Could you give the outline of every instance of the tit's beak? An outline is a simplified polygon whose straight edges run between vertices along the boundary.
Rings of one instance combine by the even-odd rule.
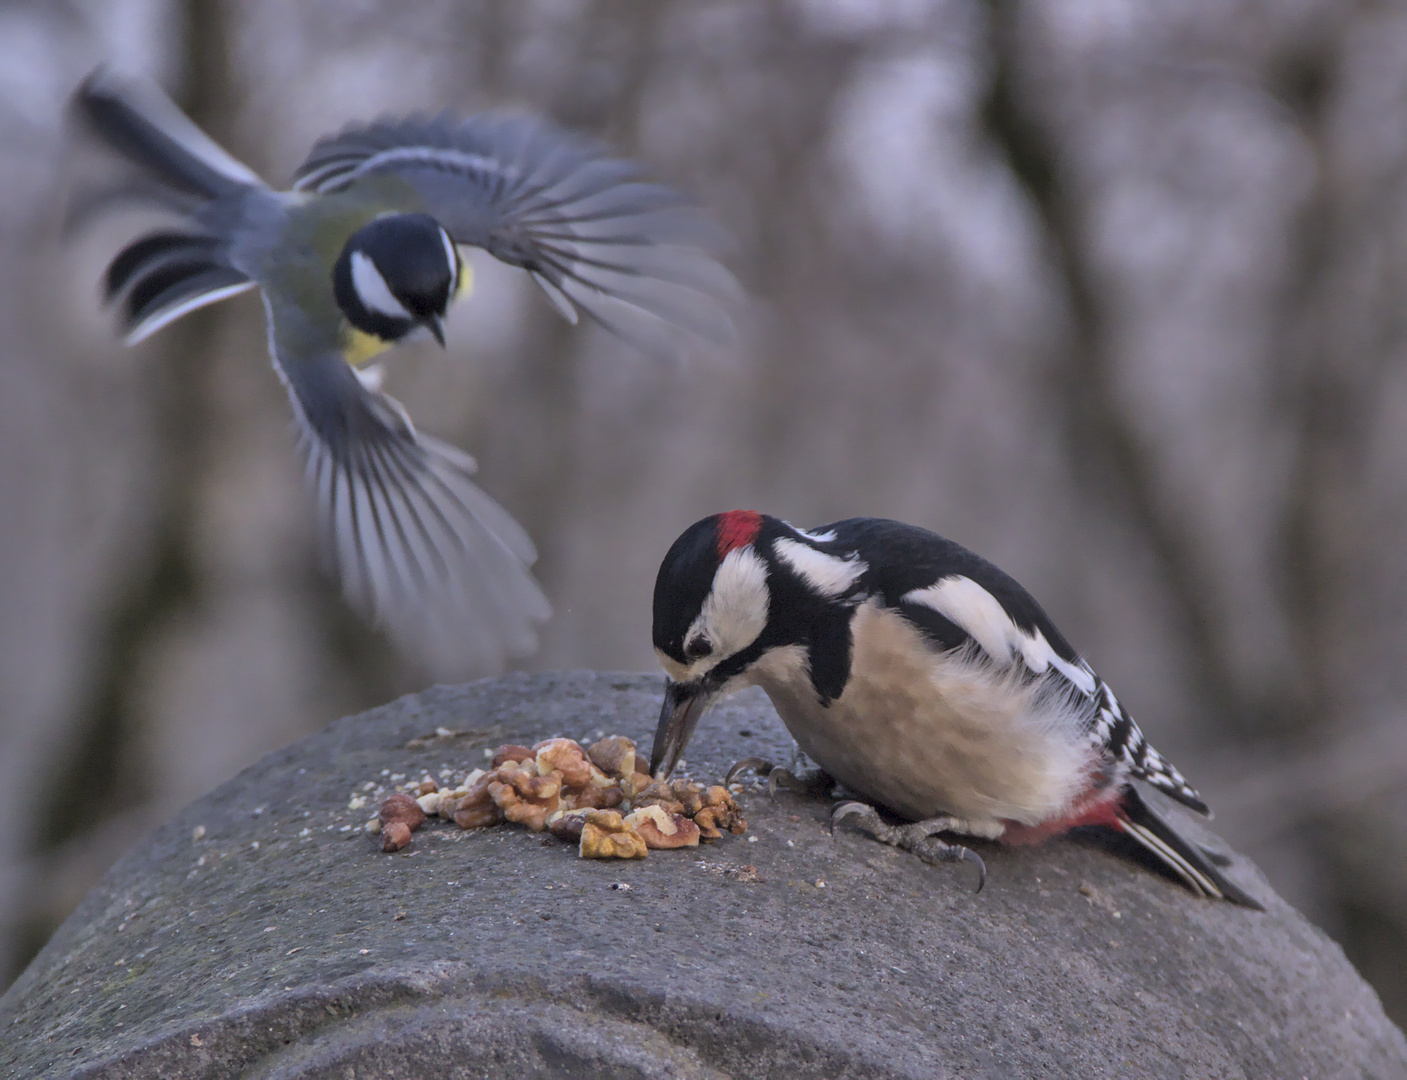
[[[423,324],[440,346],[441,348],[445,348],[446,344],[442,317],[432,315],[424,320]]]
[[[667,779],[679,761],[698,722],[713,702],[715,695],[698,683],[683,683],[668,681],[659,721],[652,747],[650,770],[655,779]]]

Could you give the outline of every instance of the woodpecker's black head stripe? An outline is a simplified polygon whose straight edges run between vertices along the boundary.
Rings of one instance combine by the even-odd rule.
[[[653,596],[653,644],[679,663],[689,663],[683,651],[685,634],[702,607],[712,587],[715,574],[721,561],[717,553],[715,518],[710,517],[695,523],[680,536],[669,549],[658,571]]]

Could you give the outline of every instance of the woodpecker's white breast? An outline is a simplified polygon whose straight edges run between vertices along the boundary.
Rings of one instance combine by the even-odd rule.
[[[1089,785],[1100,760],[1087,735],[1090,706],[1054,673],[1032,680],[1014,666],[996,667],[980,652],[938,653],[909,621],[872,600],[860,605],[852,621],[853,645],[851,675],[841,697],[822,707],[810,680],[804,647],[789,646],[768,652],[750,669],[750,680],[765,689],[799,746],[826,771],[850,788],[913,820],[949,813],[972,822],[1013,821],[1031,825],[1063,817]]]

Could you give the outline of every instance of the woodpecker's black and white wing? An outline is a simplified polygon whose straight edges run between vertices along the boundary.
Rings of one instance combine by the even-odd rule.
[[[457,243],[481,247],[499,259],[529,272],[563,315],[575,324],[578,310],[633,344],[658,355],[678,353],[678,328],[722,344],[734,334],[729,308],[737,294],[737,283],[709,252],[718,246],[719,234],[696,208],[670,187],[643,181],[635,164],[607,157],[596,143],[528,118],[483,114],[461,120],[446,115],[354,126],[318,142],[295,175],[295,189],[327,194],[374,182],[379,177],[399,177],[415,191],[424,210],[443,223]]]
[[[1032,677],[1047,678],[1064,685],[1072,699],[1085,702],[1089,738],[1102,752],[1126,767],[1129,773],[1199,813],[1208,814],[1206,803],[1178,771],[1152,747],[1109,687],[1077,653],[1031,594],[998,567],[958,544],[918,527],[877,519],[852,519],[813,531],[821,536],[834,532],[836,545],[856,551],[871,566],[861,584],[905,617],[943,650],[977,649],[1000,669],[1018,665]]]
[[[375,622],[384,625],[403,647],[441,670],[497,670],[506,657],[528,654],[537,646],[534,624],[549,617],[550,607],[529,570],[537,555],[528,536],[507,512],[472,482],[474,460],[450,444],[416,432],[396,401],[364,387],[352,368],[335,352],[303,358],[278,349],[277,363],[288,387],[300,428],[308,479],[317,497],[322,540],[350,602]]]

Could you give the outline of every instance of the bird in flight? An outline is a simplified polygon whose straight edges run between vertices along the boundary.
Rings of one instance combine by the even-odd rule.
[[[381,391],[376,356],[400,342],[428,336],[444,344],[444,314],[473,284],[460,248],[477,247],[531,275],[559,313],[575,324],[581,314],[651,354],[679,355],[695,337],[726,344],[737,283],[715,258],[718,234],[698,209],[672,188],[643,180],[636,164],[610,157],[596,143],[532,118],[494,114],[382,120],[347,127],[316,142],[287,191],[275,190],[210,139],[155,86],[99,68],[78,89],[74,103],[89,127],[142,174],[142,194],[173,214],[173,223],[135,238],[114,257],[104,279],[108,299],[119,306],[129,342],[140,341],[192,310],[256,288],[264,301],[272,361],[289,394],[317,507],[323,546],[350,602],[413,654],[451,655],[483,671],[536,648],[536,627],[551,611],[530,570],[536,550],[521,525],[472,481],[475,460],[455,446],[417,431],[402,406]]]

